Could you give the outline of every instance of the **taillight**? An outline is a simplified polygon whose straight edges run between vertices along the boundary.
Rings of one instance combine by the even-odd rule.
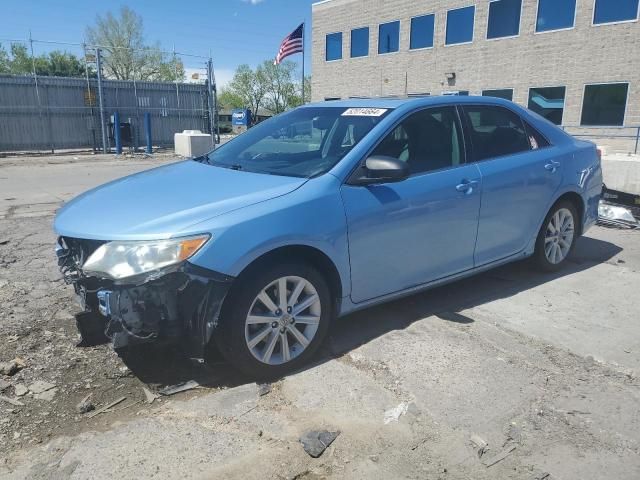
[[[597,156],[601,162],[602,158],[603,153],[601,148],[600,147],[596,147]]]

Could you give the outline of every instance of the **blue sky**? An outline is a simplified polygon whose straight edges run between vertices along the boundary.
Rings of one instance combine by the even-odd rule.
[[[0,23],[0,42],[7,46],[6,38],[27,39],[31,30],[34,39],[81,43],[87,25],[93,24],[97,15],[110,11],[117,12],[121,5],[127,5],[143,17],[146,38],[151,42],[159,41],[164,49],[186,52],[206,56],[212,50],[218,83],[223,84],[230,79],[236,66],[242,63],[247,63],[253,66],[268,58],[274,58],[283,38],[292,31],[303,21],[307,22],[306,43],[307,67],[310,71],[311,4],[318,0],[162,0],[139,0],[126,2],[86,0],[27,0],[20,2],[5,0]],[[36,53],[54,49],[64,49],[79,54],[81,49],[74,47],[36,44]],[[184,58],[185,67],[200,67],[200,59]],[[301,54],[289,58],[301,63]]]

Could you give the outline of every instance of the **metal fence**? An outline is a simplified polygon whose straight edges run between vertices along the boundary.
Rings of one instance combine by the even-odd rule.
[[[58,150],[65,149],[88,148],[102,151],[102,133],[99,92],[96,79],[23,76],[0,76],[0,151]],[[102,80],[102,96],[108,150],[113,144],[113,115],[117,110],[121,122],[130,123],[132,136],[131,146],[136,147],[144,144],[144,113],[151,113],[151,137],[155,146],[173,145],[173,134],[186,129],[192,129],[210,132],[208,87],[203,84]]]
[[[602,127],[590,127],[575,125],[565,125],[561,127],[568,133],[576,137],[591,141],[606,148],[608,152],[619,153],[631,153],[636,154],[640,153],[640,126]]]

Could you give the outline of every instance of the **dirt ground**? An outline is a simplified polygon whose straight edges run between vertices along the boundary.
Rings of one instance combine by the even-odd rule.
[[[348,478],[483,479],[640,479],[640,337],[638,287],[640,276],[640,233],[596,227],[580,240],[567,270],[550,276],[533,272],[523,262],[343,318],[332,326],[328,340],[312,365],[271,385],[266,394],[214,355],[206,365],[194,365],[169,348],[147,347],[122,359],[107,346],[80,348],[75,323],[76,305],[72,290],[61,281],[54,258],[53,213],[61,201],[110,178],[150,167],[162,160],[139,160],[125,164],[106,159],[63,162],[0,163],[0,364],[19,358],[18,373],[0,376],[0,478],[22,479],[147,478],[271,478],[294,479]],[[341,432],[317,460],[305,454],[298,437],[313,428]],[[200,388],[148,402],[143,386],[152,392],[188,380],[197,380]],[[88,396],[96,410],[80,414],[76,405]],[[124,397],[118,405],[93,417],[96,411]]]

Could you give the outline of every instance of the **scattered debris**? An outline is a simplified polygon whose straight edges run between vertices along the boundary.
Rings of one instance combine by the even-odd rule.
[[[40,394],[56,387],[56,385],[48,382],[38,380],[31,384],[28,388],[31,393],[36,394]]]
[[[393,421],[397,421],[403,415],[407,413],[409,405],[407,402],[402,402],[397,406],[384,412],[384,424],[388,424]]]
[[[262,396],[266,395],[271,392],[272,388],[271,384],[265,383],[258,385],[258,396]]]
[[[81,414],[84,414],[89,412],[96,409],[95,408],[95,407],[91,401],[89,400],[92,395],[93,394],[89,394],[80,401],[76,406],[76,411]]]
[[[504,449],[496,455],[483,461],[484,465],[488,468],[505,459],[509,455],[516,449],[516,445],[511,445]]]
[[[21,397],[25,395],[29,392],[29,389],[25,386],[21,384],[19,384],[14,386],[14,392],[16,396]]]
[[[635,229],[640,229],[640,222],[638,222],[629,209],[619,205],[617,205],[601,200],[599,204],[598,213],[598,222],[605,226],[611,226],[620,228]]]
[[[21,402],[17,400],[6,397],[2,395],[0,395],[0,400],[8,403],[15,406],[23,406],[25,405]]]
[[[57,388],[53,388],[38,394],[34,394],[34,398],[38,400],[45,401],[52,401],[56,394],[57,394]]]
[[[146,387],[142,387],[146,400],[147,404],[152,404],[156,399],[160,397],[160,395],[151,391],[147,388]]]
[[[198,382],[194,380],[189,381],[175,385],[166,387],[158,392],[165,396],[175,395],[174,394],[190,390],[197,388],[200,386]]]
[[[126,400],[126,397],[122,397],[117,400],[95,411],[91,414],[90,414],[88,418],[93,418],[98,415],[104,413],[108,411],[113,407],[121,403],[125,400]]]
[[[535,474],[532,478],[531,480],[546,480],[550,478],[550,473],[548,472],[540,472],[542,473]]]
[[[476,451],[478,458],[482,458],[483,455],[489,450],[488,443],[481,437],[475,434],[470,436],[470,440]]]
[[[508,445],[522,445],[522,432],[520,428],[514,422],[510,426],[505,442],[503,443],[503,447],[506,447]]]
[[[316,429],[303,434],[299,440],[307,454],[314,458],[318,458],[333,442],[341,432],[339,431],[332,432],[325,430],[317,431]]]
[[[8,362],[0,363],[0,373],[8,376],[12,376],[19,371],[26,367],[25,361],[18,357]]]

